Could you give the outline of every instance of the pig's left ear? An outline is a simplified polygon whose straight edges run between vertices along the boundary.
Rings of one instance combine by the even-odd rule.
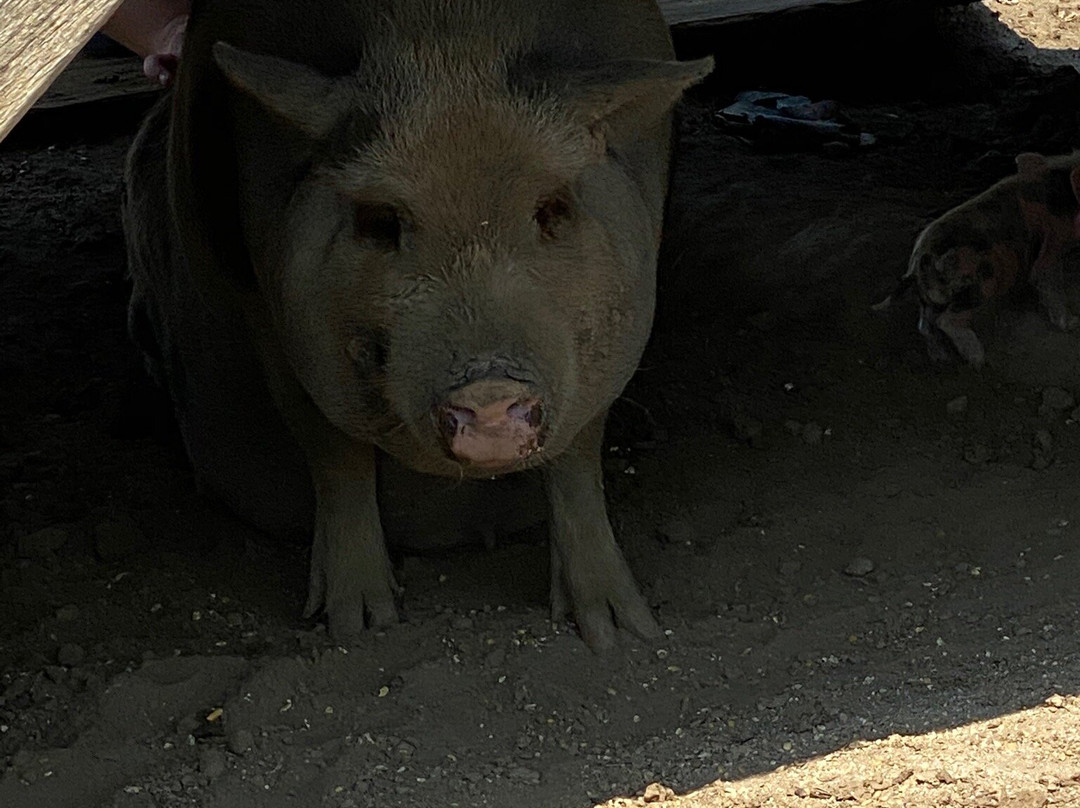
[[[244,51],[219,41],[212,48],[214,60],[233,86],[250,95],[268,109],[310,136],[317,139],[326,136],[348,111],[350,97],[355,91],[355,86],[346,80],[330,78],[307,66],[274,57]]]
[[[609,120],[624,114],[632,114],[639,123],[648,124],[670,111],[685,90],[703,79],[712,71],[714,64],[712,56],[693,61],[629,60],[613,61],[575,73],[570,77],[565,91],[567,98],[585,119],[591,129]]]

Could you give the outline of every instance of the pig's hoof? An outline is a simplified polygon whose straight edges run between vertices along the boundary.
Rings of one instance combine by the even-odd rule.
[[[381,628],[398,623],[396,600],[399,589],[390,572],[384,578],[380,576],[366,576],[371,580],[358,580],[354,577],[339,588],[323,574],[313,568],[308,599],[304,612],[304,617],[310,617],[325,607],[330,635],[338,642],[346,644],[359,639],[365,628]]]
[[[342,602],[329,604],[326,609],[330,636],[337,642],[345,644],[359,640],[366,629],[384,628],[398,623],[398,615],[393,594],[388,590],[383,597],[367,595],[358,600],[351,598]]]
[[[398,622],[397,610],[392,598],[388,603],[370,599],[366,599],[362,607],[332,607],[327,610],[329,634],[337,642],[345,644],[359,640],[366,629],[384,628]]]
[[[618,629],[626,630],[647,640],[658,639],[661,635],[661,631],[646,602],[631,580],[615,586],[613,591],[594,597],[570,597],[575,603],[572,611],[583,640],[592,651],[599,652],[612,648],[617,644]],[[552,599],[552,620],[565,618],[567,598],[565,594]]]

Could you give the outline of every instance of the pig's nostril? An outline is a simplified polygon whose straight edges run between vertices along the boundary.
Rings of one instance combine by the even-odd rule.
[[[522,421],[531,427],[537,428],[541,425],[543,418],[543,410],[541,402],[535,399],[530,399],[519,401],[509,407],[507,413],[511,420],[517,420]]]
[[[462,427],[475,422],[476,414],[471,409],[444,405],[438,412],[439,427],[447,439],[452,440]]]

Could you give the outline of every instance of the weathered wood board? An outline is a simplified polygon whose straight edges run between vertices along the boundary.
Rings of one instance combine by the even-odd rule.
[[[736,22],[784,11],[794,11],[823,6],[847,6],[867,2],[867,0],[658,0],[665,18],[670,26],[675,27],[706,24],[718,24]]]
[[[48,110],[128,95],[154,94],[162,90],[159,85],[148,80],[143,72],[140,60],[133,56],[118,56],[104,57],[79,55],[69,64],[33,106],[34,110]]]
[[[4,138],[15,124],[52,82],[85,43],[109,18],[122,0],[1,0],[0,5],[0,141]]]

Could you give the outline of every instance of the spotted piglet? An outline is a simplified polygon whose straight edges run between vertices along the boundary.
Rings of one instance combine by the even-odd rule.
[[[1062,259],[1080,240],[1080,152],[1055,158],[1029,152],[1016,157],[1018,172],[943,215],[923,230],[916,241],[907,270],[893,294],[874,307],[879,310],[887,307],[893,299],[914,285],[920,297],[919,331],[925,336],[932,360],[947,360],[955,350],[968,363],[978,366],[985,362],[985,351],[972,326],[973,316],[987,301],[1005,294],[1018,282],[1028,282],[1037,290],[1042,307],[1053,324],[1063,330],[1074,329],[1080,320],[1066,309]]]

